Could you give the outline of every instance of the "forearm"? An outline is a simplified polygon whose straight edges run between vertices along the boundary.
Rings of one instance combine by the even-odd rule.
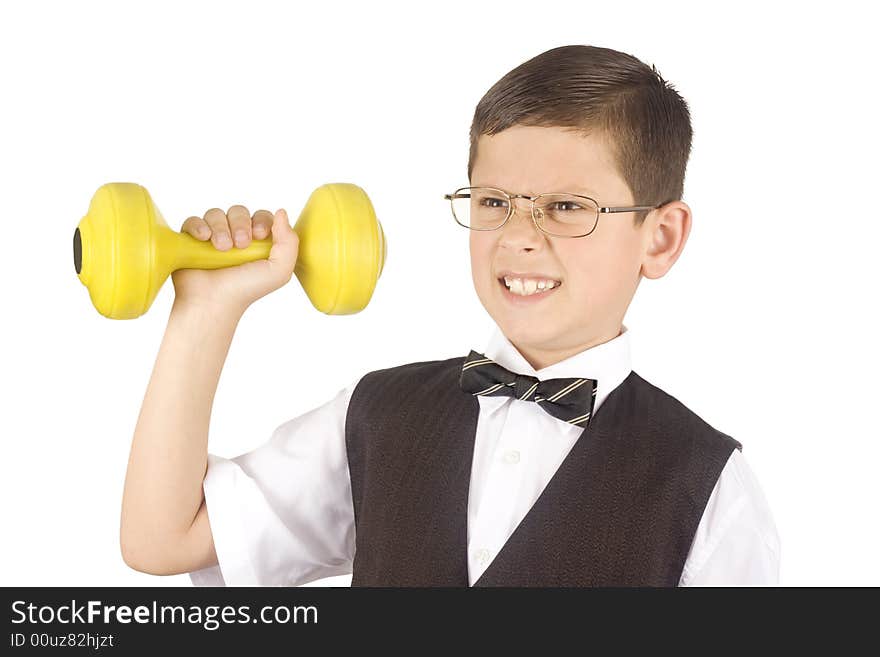
[[[208,432],[213,401],[222,368],[241,313],[231,309],[207,308],[175,300],[147,389],[134,433],[124,488],[121,524],[122,553],[129,564],[157,568],[154,564],[180,560],[175,551],[185,548],[187,535],[203,500],[202,486],[207,464]]]

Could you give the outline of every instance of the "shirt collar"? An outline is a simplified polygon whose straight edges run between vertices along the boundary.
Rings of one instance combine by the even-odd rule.
[[[571,356],[564,360],[536,371],[496,325],[489,339],[484,355],[512,372],[534,376],[541,380],[556,378],[590,378],[598,380],[594,412],[611,392],[631,373],[630,330],[622,324],[620,333],[614,338],[604,343],[591,347]],[[502,396],[491,399],[504,400]]]

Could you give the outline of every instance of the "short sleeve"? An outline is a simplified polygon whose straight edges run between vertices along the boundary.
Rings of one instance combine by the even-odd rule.
[[[780,540],[770,509],[759,483],[739,449],[734,449],[720,476],[705,508],[682,573],[679,586],[779,586]]]
[[[267,442],[251,451],[230,459],[210,454],[203,487],[208,518],[218,559],[218,565],[188,573],[195,586],[249,585],[270,586],[296,586],[316,579],[351,573],[354,554],[354,519],[344,431],[348,404],[358,379],[342,390],[330,401],[277,427]]]

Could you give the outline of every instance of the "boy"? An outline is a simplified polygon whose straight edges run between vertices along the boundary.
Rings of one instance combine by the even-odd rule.
[[[352,586],[464,586],[777,584],[780,545],[771,514],[736,440],[710,426],[673,397],[641,378],[629,367],[629,330],[622,320],[641,278],[661,278],[679,257],[690,231],[691,213],[680,199],[692,135],[687,104],[656,72],[632,56],[602,47],[566,46],[545,52],[517,67],[492,86],[474,111],[467,187],[448,195],[455,220],[469,230],[472,276],[477,295],[498,326],[486,349],[457,358],[411,363],[365,374],[324,405],[280,425],[265,445],[231,460],[207,454],[207,434],[214,391],[237,321],[250,303],[290,280],[299,244],[283,211],[250,213],[240,205],[187,219],[182,229],[225,250],[273,234],[269,259],[214,271],[183,270],[174,273],[175,301],[134,436],[124,493],[121,538],[123,557],[132,568],[155,574],[190,573],[194,584],[298,585],[322,577],[352,573]]]

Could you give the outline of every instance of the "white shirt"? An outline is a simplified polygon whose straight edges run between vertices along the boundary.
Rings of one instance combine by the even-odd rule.
[[[348,403],[360,377],[326,403],[278,426],[266,444],[230,460],[210,453],[203,489],[219,565],[189,573],[194,585],[298,585],[321,578],[351,573],[355,549],[355,527],[344,430]],[[470,586],[480,577],[541,493],[583,430],[552,416],[534,402],[507,397],[480,396],[468,504],[468,573]],[[738,449],[733,450],[708,500],[684,566],[679,585],[778,585],[780,541],[762,490]],[[619,336],[538,371],[534,370],[496,325],[484,354],[511,371],[544,379],[564,377],[586,377],[598,380],[594,412],[631,371],[629,328],[624,325]]]

